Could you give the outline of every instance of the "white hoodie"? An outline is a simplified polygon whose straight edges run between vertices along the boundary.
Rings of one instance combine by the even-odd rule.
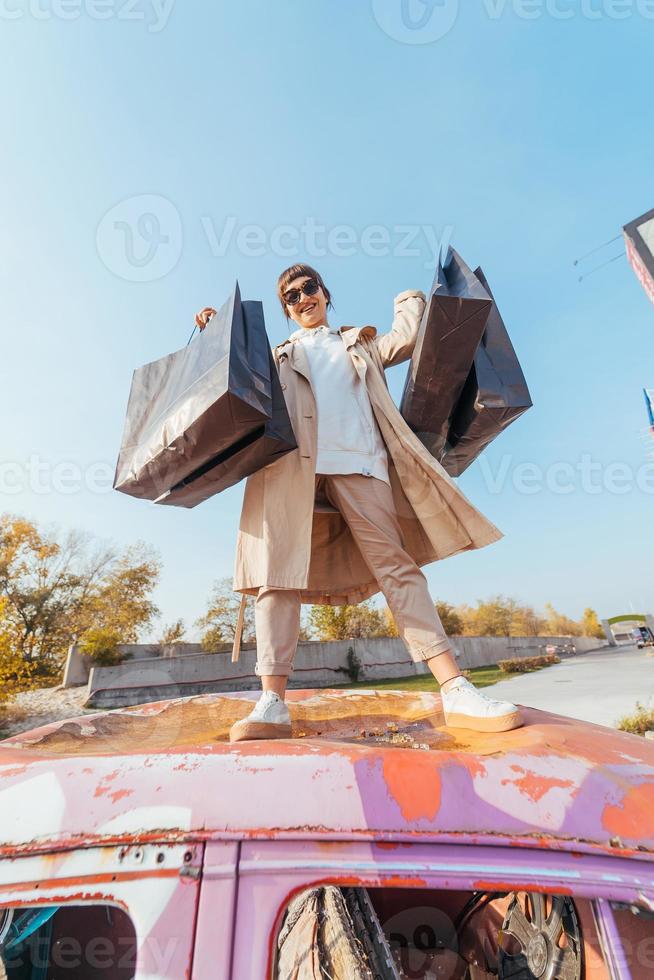
[[[324,325],[312,328],[301,328],[293,333],[289,339],[301,342],[307,354],[317,413],[317,474],[339,474],[358,473],[379,479],[389,483],[387,454],[365,386],[359,377],[341,336],[337,330]]]

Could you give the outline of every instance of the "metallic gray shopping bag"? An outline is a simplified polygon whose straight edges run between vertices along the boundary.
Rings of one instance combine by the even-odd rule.
[[[452,415],[467,379],[492,306],[492,301],[482,284],[454,249],[449,249],[445,264],[439,263],[428,299],[410,364],[400,405],[401,414],[429,451],[439,460],[446,447]]]
[[[483,336],[475,354],[473,365],[454,412],[447,440],[447,446],[440,461],[450,475],[457,476],[469,466],[492,440],[533,405],[524,375],[493,295],[482,270],[478,268],[474,273],[493,301],[492,307]]]
[[[156,500],[187,477],[217,458],[227,456],[246,440],[255,438],[273,415],[273,378],[271,372],[271,353],[262,318],[253,323],[245,321],[238,283],[233,294],[206,326],[186,347],[136,370],[133,377],[123,438],[116,469],[114,488],[143,499]]]
[[[298,447],[297,446],[272,352],[268,347],[270,391],[272,404],[270,417],[261,425],[188,475],[155,502],[191,508],[271,463]],[[265,327],[262,303],[256,301],[243,301],[242,308],[247,333],[265,333]]]
[[[451,476],[458,476],[475,460],[489,443],[532,405],[526,381],[493,295],[481,269],[472,272],[459,255],[451,248],[444,265],[439,264],[408,374],[401,406],[402,413],[425,446],[439,461]]]

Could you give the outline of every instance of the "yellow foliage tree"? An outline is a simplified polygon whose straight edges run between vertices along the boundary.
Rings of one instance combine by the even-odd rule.
[[[10,700],[17,693],[28,688],[36,665],[23,657],[14,647],[12,640],[11,630],[7,628],[7,622],[5,615],[7,605],[6,600],[0,599],[0,703]]]
[[[241,599],[240,593],[235,593],[232,588],[232,579],[224,578],[214,583],[205,614],[196,621],[196,625],[202,630],[202,645],[204,650],[208,652],[215,650],[218,644],[230,643],[234,640]],[[246,604],[243,627],[242,641],[247,643],[254,641],[254,600],[250,598]]]
[[[310,627],[318,640],[338,640],[382,636],[388,635],[387,619],[383,611],[376,608],[368,600],[356,605],[331,606],[327,605],[313,605],[310,610],[309,619]]]
[[[3,514],[0,518],[0,599],[4,600],[3,627],[13,651],[27,661],[39,660],[42,667],[47,657],[59,665],[73,637],[81,638],[90,629],[112,630],[120,634],[121,642],[133,642],[159,612],[150,598],[161,568],[157,557],[143,544],[135,545],[117,556],[112,549],[94,544],[90,536],[73,531],[63,534],[41,532],[34,523],[13,515]]]
[[[601,624],[596,611],[591,608],[586,608],[583,613],[582,624],[583,635],[596,638],[605,638],[605,631]]]
[[[444,630],[448,636],[456,636],[463,635],[464,629],[464,620],[454,606],[444,601],[438,600],[435,604],[436,610],[441,620]]]
[[[386,636],[391,637],[399,637],[399,630],[389,607],[384,607],[383,613],[385,624]]]
[[[545,631],[546,635],[559,636],[577,636],[582,635],[582,627],[579,623],[560,613],[555,610],[551,603],[546,603],[545,608],[546,629]]]

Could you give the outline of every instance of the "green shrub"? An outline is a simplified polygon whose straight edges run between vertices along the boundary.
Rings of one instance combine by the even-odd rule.
[[[560,662],[560,658],[555,654],[539,656],[509,659],[499,661],[497,665],[502,672],[509,673],[521,673],[530,671],[555,664]]]
[[[113,666],[122,663],[126,658],[117,648],[121,639],[120,634],[109,628],[97,628],[86,631],[79,645],[82,653],[90,658],[97,666]]]
[[[356,654],[353,647],[349,647],[347,655],[347,672],[351,682],[356,683],[359,679],[362,672],[362,668],[363,666]]]
[[[618,729],[632,734],[644,736],[646,732],[654,730],[654,708],[648,709],[639,702],[637,702],[634,714],[622,718],[618,723]]]

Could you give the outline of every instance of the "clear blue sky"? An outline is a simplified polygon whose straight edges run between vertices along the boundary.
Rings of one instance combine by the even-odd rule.
[[[165,621],[198,617],[215,578],[231,575],[242,485],[190,511],[156,507],[106,489],[119,445],[132,369],[186,343],[195,309],[224,300],[238,275],[245,297],[262,299],[273,344],[288,336],[273,290],[278,271],[298,258],[314,260],[333,291],[337,323],[390,325],[393,295],[406,288],[428,288],[433,268],[433,240],[448,234],[471,265],[482,264],[494,289],[530,385],[535,407],[496,442],[460,480],[464,493],[505,532],[500,543],[429,566],[432,595],[457,604],[502,592],[541,607],[547,601],[576,618],[588,604],[605,616],[653,606],[652,547],[653,476],[642,482],[654,445],[648,438],[641,387],[654,385],[654,310],[623,258],[579,285],[573,259],[618,234],[624,223],[654,206],[651,64],[654,22],[637,0],[433,2],[403,0],[235,0],[204,4],[165,0],[5,0],[0,13],[0,70],[3,74],[0,299],[2,314],[2,508],[48,524],[85,529],[123,546],[140,538],[158,547],[165,566],[157,597]],[[586,457],[596,468],[590,489],[576,470],[565,494],[551,488]],[[614,464],[627,464],[626,492],[616,493]],[[524,489],[525,463],[537,464],[543,475]],[[398,396],[406,367],[391,371],[391,389]],[[104,473],[105,490],[84,487]],[[619,253],[619,241],[596,258]]]

